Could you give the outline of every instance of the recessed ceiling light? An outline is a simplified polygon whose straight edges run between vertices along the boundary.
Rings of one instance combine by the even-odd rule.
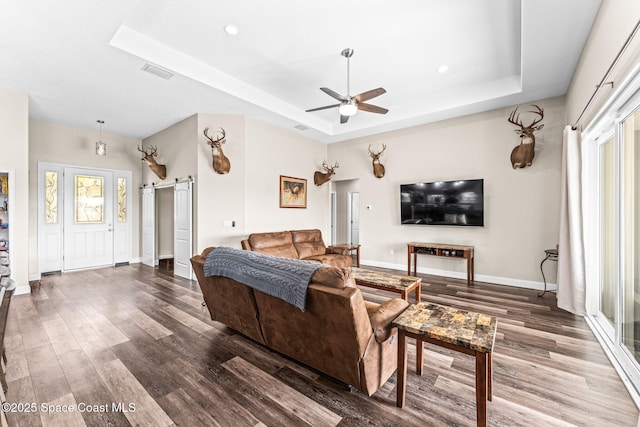
[[[236,35],[240,32],[239,31],[237,27],[235,25],[229,24],[224,27],[224,30],[227,34],[235,36]]]
[[[449,68],[447,65],[441,65],[435,70],[439,73],[443,74],[447,72]]]

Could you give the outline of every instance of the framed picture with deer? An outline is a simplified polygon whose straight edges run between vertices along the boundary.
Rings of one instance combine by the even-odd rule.
[[[307,180],[302,178],[298,178],[280,175],[279,193],[280,197],[280,208],[307,208]]]

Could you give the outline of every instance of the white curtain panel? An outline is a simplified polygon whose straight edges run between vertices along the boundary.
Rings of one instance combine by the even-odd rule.
[[[557,303],[558,307],[578,315],[585,315],[586,309],[585,273],[584,258],[582,201],[581,168],[581,135],[579,130],[575,130],[570,126],[566,126],[563,133],[562,167],[561,186],[561,209],[559,233],[558,264],[558,278]]]

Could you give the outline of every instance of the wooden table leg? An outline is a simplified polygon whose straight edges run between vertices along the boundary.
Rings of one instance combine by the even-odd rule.
[[[421,301],[421,283],[419,283],[415,290],[415,295],[416,303],[420,303]]]
[[[488,375],[487,384],[487,396],[489,401],[492,401],[492,379],[493,375],[492,362],[492,353],[487,353],[487,377]]]
[[[413,261],[414,269],[414,276],[417,276],[417,253],[414,252],[414,257]]]
[[[475,280],[475,271],[474,265],[475,267],[475,261],[474,256],[471,256],[469,262],[470,260],[470,267],[469,271],[470,281],[472,284]]]
[[[411,248],[408,248],[408,253],[407,270],[407,276],[410,276],[411,274],[411,255],[412,253]]]
[[[487,427],[487,353],[476,351],[476,402],[477,426],[482,427]]]
[[[398,331],[398,357],[397,380],[397,407],[403,408],[405,403],[406,387],[407,361],[407,341],[406,337],[402,331]]]
[[[422,376],[423,368],[423,350],[424,344],[422,340],[416,339],[416,371],[419,376]]]
[[[356,249],[356,265],[359,269],[360,267],[360,245],[358,245]]]
[[[408,292],[406,290],[402,290],[404,291],[401,291],[401,298],[406,301],[408,302]]]

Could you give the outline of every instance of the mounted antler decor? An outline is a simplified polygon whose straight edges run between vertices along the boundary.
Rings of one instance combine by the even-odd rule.
[[[157,156],[157,147],[151,146],[148,151],[138,146],[138,151],[143,152],[144,156],[141,160],[146,162],[150,169],[163,181],[166,177],[166,166],[157,163],[155,159]]]
[[[372,159],[373,167],[373,172],[376,178],[380,178],[384,177],[385,173],[385,167],[381,164],[379,159],[380,157],[386,149],[386,146],[383,142],[382,147],[383,147],[380,152],[376,153],[371,150],[371,145],[369,145],[368,151],[373,160]]]
[[[508,122],[520,127],[514,131],[520,134],[521,143],[512,150],[510,157],[513,169],[531,166],[533,158],[534,158],[535,140],[534,132],[543,128],[544,124],[536,125],[544,118],[544,110],[536,105],[532,105],[537,111],[528,111],[535,114],[540,117],[532,121],[528,126],[524,126],[517,112],[517,106],[513,111],[508,118]]]
[[[333,167],[329,167],[326,161],[324,161],[322,166],[325,172],[316,171],[314,174],[314,183],[316,186],[320,186],[329,181],[334,173],[334,169],[340,167],[337,161]]]
[[[222,144],[226,143],[226,134],[223,128],[220,129],[222,135],[215,140],[208,135],[208,127],[204,129],[204,135],[209,141],[208,143],[212,148],[213,163],[212,161],[213,169],[219,174],[225,174],[229,173],[230,169],[230,163],[229,159],[225,156],[222,149]]]

